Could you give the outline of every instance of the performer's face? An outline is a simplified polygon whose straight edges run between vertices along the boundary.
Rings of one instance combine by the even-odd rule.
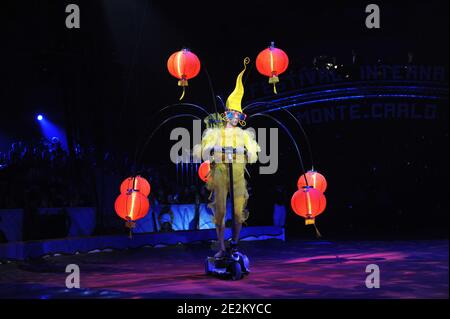
[[[239,120],[235,118],[232,119],[228,122],[233,126],[237,126],[239,122]]]
[[[229,124],[233,126],[237,126],[241,120],[245,120],[246,116],[245,114],[235,111],[230,110],[225,112],[226,117]]]

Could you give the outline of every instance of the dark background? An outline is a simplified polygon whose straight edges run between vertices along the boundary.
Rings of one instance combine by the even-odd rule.
[[[291,69],[312,66],[313,57],[326,54],[337,58],[338,63],[350,64],[354,49],[362,63],[406,63],[408,52],[413,52],[415,64],[448,65],[448,1],[378,1],[381,11],[381,30],[369,30],[364,26],[366,2],[297,1],[187,2],[111,1],[18,1],[2,3],[2,17],[0,149],[6,150],[12,141],[39,139],[40,131],[34,116],[40,112],[67,129],[70,148],[75,143],[95,146],[95,154],[100,165],[105,152],[113,152],[117,158],[133,157],[148,135],[158,110],[177,102],[180,92],[175,79],[166,71],[166,62],[170,54],[186,46],[199,56],[203,69],[199,76],[191,81],[185,101],[203,105],[212,110],[212,101],[205,68],[212,79],[215,92],[225,98],[231,92],[245,55],[252,59],[272,41],[289,54]],[[408,121],[341,122],[306,126],[315,152],[316,166],[329,180],[327,211],[318,219],[321,232],[330,237],[352,238],[359,237],[383,238],[394,237],[448,237],[448,115],[448,105],[442,104],[437,121],[432,122]],[[273,176],[257,176],[255,166],[251,170],[254,195],[249,203],[253,214],[248,224],[270,224],[274,186],[281,183],[285,188],[288,202],[301,170],[284,136],[279,172]],[[153,165],[164,165],[168,175],[175,169],[168,162],[168,131],[177,125],[191,126],[190,120],[180,120],[162,130],[144,153],[143,161]],[[65,6],[70,3],[79,4],[81,11],[81,29],[65,29]],[[311,228],[304,228],[302,219],[288,209],[288,234],[310,237]],[[262,77],[253,68],[248,77],[248,83],[261,81]],[[262,127],[272,125],[262,120],[251,124]]]

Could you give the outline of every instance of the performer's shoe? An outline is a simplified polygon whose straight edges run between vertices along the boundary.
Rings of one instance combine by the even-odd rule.
[[[226,251],[225,251],[221,249],[214,255],[214,258],[219,259],[224,258],[226,255]]]
[[[236,253],[238,250],[238,243],[232,240],[230,240],[229,245],[229,249],[231,254]]]

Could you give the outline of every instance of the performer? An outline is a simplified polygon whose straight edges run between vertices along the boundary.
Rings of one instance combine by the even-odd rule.
[[[239,126],[246,126],[246,116],[242,111],[241,103],[244,92],[242,78],[250,59],[246,58],[244,61],[244,69],[237,77],[235,89],[228,98],[226,104],[226,110],[221,117],[222,123],[218,123],[204,132],[202,139],[201,150],[199,146],[194,147],[194,155],[198,156],[200,151],[204,159],[209,159],[211,162],[211,168],[207,183],[207,187],[212,193],[213,201],[208,205],[214,211],[214,219],[219,245],[219,251],[215,254],[214,258],[220,258],[225,256],[226,250],[224,239],[226,207],[230,184],[227,160],[225,157],[224,148],[232,148],[236,151],[233,157],[233,177],[235,216],[234,220],[232,240],[230,244],[232,250],[236,250],[242,225],[247,219],[249,214],[246,208],[247,201],[249,197],[244,174],[245,172],[246,163],[255,163],[257,160],[257,153],[261,150],[256,141],[254,133],[250,130],[243,130]]]

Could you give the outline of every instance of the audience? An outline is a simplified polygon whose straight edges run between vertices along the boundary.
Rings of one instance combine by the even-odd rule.
[[[91,146],[85,147],[78,144],[74,146],[74,152],[72,161],[62,146],[57,137],[50,140],[42,139],[36,143],[29,143],[18,141],[12,144],[9,151],[0,153],[0,208],[24,208],[27,201],[32,201],[37,207],[61,207],[96,206],[96,190],[95,172],[100,168],[104,174],[111,174],[121,179],[129,175],[132,164],[128,158],[123,159],[112,152],[107,152],[99,158],[95,148]],[[147,166],[140,169],[141,175],[148,179],[154,191],[152,194],[160,204],[180,204],[195,203],[197,199],[201,202],[207,202],[209,194],[200,180],[190,186],[180,186],[172,179],[162,172],[163,168]]]

